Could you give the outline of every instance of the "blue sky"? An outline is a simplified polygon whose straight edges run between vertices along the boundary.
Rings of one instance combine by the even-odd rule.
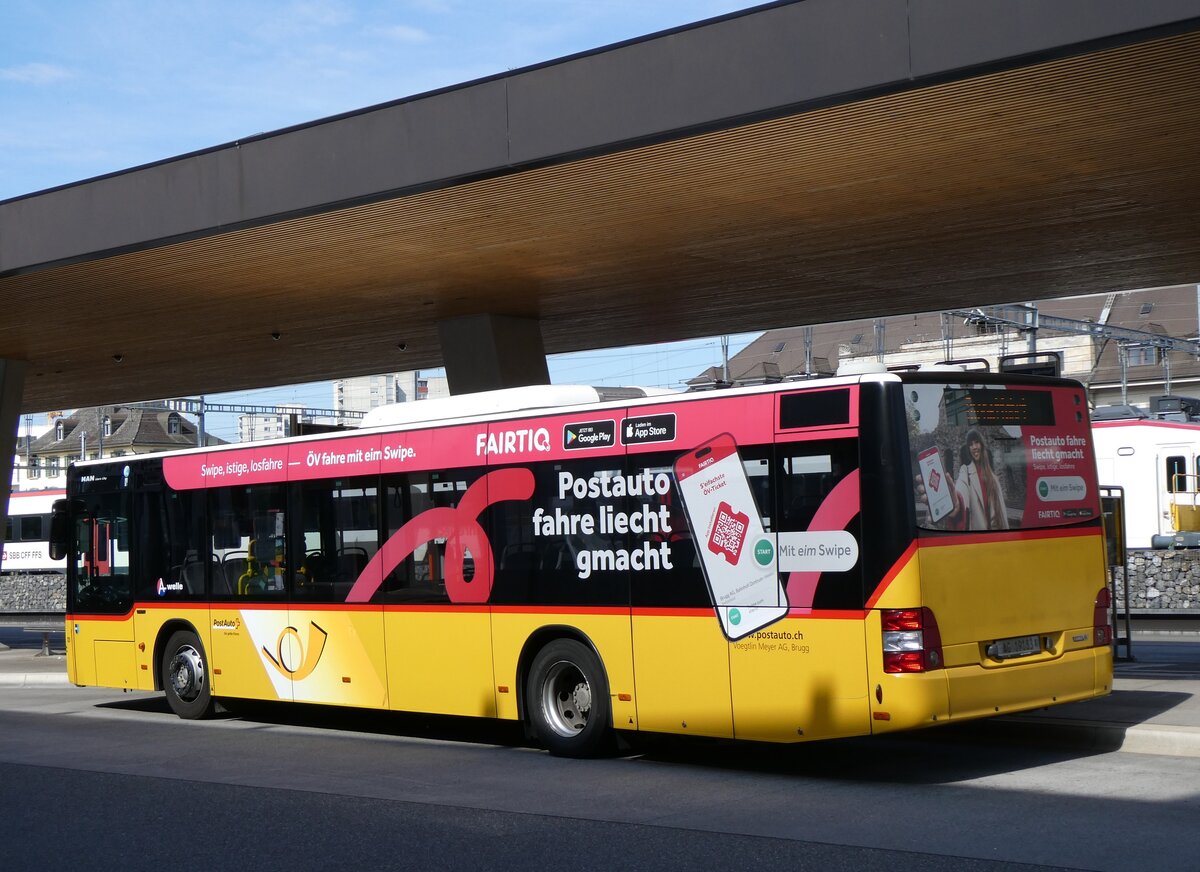
[[[150,162],[296,124],[537,63],[755,5],[741,0],[601,0],[592,3],[569,0],[395,0],[386,3],[345,0],[296,0],[292,2],[197,0],[185,3],[140,0],[4,0],[0,5],[0,200]]]
[[[757,5],[743,0],[507,0],[395,0],[383,3],[348,0],[296,0],[292,2],[204,0],[182,3],[142,0],[0,0],[0,201],[286,127],[541,62]],[[718,339],[662,347],[610,350],[550,360],[553,381],[673,386],[721,359]],[[329,406],[333,400],[327,384],[310,384],[238,394],[231,401]],[[215,433],[235,431],[236,421],[211,420]],[[733,338],[734,352],[753,335]]]

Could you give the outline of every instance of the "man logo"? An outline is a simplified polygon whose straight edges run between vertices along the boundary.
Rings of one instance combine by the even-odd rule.
[[[277,640],[276,653],[272,654],[265,646],[261,649],[273,666],[285,677],[298,681],[308,677],[315,669],[321,657],[327,639],[328,633],[311,621],[308,636],[308,646],[304,645],[296,628],[289,626],[282,630]]]

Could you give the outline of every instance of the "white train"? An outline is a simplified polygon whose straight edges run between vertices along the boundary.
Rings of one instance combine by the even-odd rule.
[[[1100,485],[1120,485],[1124,489],[1127,545],[1132,548],[1200,547],[1200,421],[1193,420],[1200,411],[1200,401],[1174,397],[1154,397],[1150,413],[1128,406],[1098,408],[1093,415],[1092,428]]]
[[[13,492],[10,497],[3,546],[3,555],[0,559],[0,573],[33,572],[65,572],[65,560],[51,560],[48,553],[48,542],[51,508],[54,501],[65,497],[65,490],[44,490]]]

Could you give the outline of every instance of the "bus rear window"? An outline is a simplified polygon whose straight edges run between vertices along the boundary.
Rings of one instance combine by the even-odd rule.
[[[1093,449],[1082,388],[1062,386],[1046,387],[912,383],[903,385],[918,526],[925,528],[974,532],[1040,528],[1074,523],[1099,516]]]
[[[843,425],[848,423],[850,418],[850,391],[843,389],[836,390],[818,390],[782,395],[779,400],[780,430],[803,428]]]

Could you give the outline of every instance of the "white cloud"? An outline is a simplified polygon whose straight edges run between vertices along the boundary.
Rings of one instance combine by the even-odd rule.
[[[395,41],[410,44],[416,44],[429,42],[431,38],[430,34],[421,28],[405,25],[393,25],[378,28],[376,32],[382,36]]]
[[[27,84],[44,85],[71,78],[72,74],[69,70],[59,65],[43,63],[29,63],[23,65],[5,68],[0,68],[0,79]]]
[[[446,0],[411,0],[407,5],[417,11],[432,14],[449,14],[452,10],[451,4]]]
[[[258,38],[271,42],[290,42],[319,33],[330,33],[351,22],[355,16],[355,10],[340,0],[297,0],[277,14],[264,14],[261,9],[257,9],[256,24],[250,31]]]

